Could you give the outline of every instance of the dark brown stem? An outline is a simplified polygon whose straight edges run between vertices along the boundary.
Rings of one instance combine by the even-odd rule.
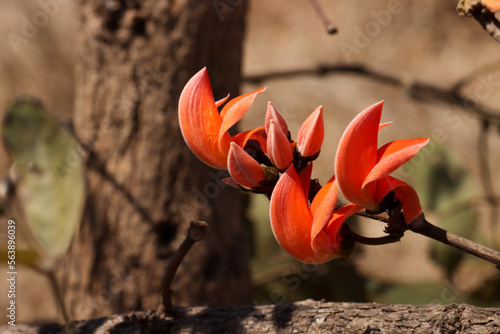
[[[325,13],[323,9],[319,3],[318,0],[310,0],[311,4],[322,21],[327,30],[328,35],[329,34],[335,34],[339,31],[336,27],[330,20]]]
[[[362,244],[369,245],[381,245],[393,243],[400,241],[400,238],[391,235],[387,235],[382,237],[378,237],[374,238],[370,237],[366,237],[356,234],[358,233],[352,232],[354,233],[355,241]]]
[[[207,228],[207,223],[203,221],[196,222],[191,222],[185,239],[179,247],[172,257],[170,262],[166,269],[161,285],[161,302],[157,311],[160,314],[172,314],[173,308],[171,294],[172,294],[171,285],[177,270],[180,264],[195,242],[199,241],[203,239]]]
[[[408,224],[409,229],[414,232],[428,237],[441,242],[468,253],[496,265],[497,269],[500,269],[500,252],[491,249],[473,242],[469,240],[442,229],[426,221],[423,215],[421,215]]]

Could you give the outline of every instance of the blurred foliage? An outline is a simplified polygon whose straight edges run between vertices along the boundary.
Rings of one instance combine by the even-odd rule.
[[[85,171],[75,138],[59,124],[58,120],[46,111],[39,100],[29,96],[20,96],[5,112],[2,127],[2,137],[4,146],[12,160],[10,175],[13,186],[12,194],[7,197],[7,205],[16,219],[16,224],[26,237],[32,250],[39,252],[37,266],[44,270],[50,270],[54,261],[66,252],[79,226],[85,200]],[[30,256],[25,264],[30,264],[34,258]],[[19,257],[17,262],[21,262],[25,257]]]

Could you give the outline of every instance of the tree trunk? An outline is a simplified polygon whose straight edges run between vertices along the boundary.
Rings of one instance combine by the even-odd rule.
[[[211,1],[101,0],[82,0],[77,7],[80,30],[78,44],[81,48],[77,61],[75,113],[74,117],[75,133],[83,145],[88,171],[88,199],[81,230],[59,268],[58,273],[67,305],[78,320],[134,310],[155,309],[159,303],[161,278],[169,258],[182,241],[191,220],[205,220],[209,224],[205,241],[196,244],[183,262],[173,285],[175,305],[239,304],[250,301],[249,248],[244,223],[245,197],[237,191],[229,189],[219,180],[223,172],[211,170],[196,159],[184,143],[178,127],[177,104],[181,90],[190,77],[204,66],[209,68],[216,100],[230,93],[236,95],[241,76],[241,59],[246,1],[226,8],[223,13]]]
[[[0,329],[5,334],[29,334],[42,333],[53,334],[66,333],[70,330],[83,334],[111,333],[120,334],[159,333],[250,333],[255,334],[288,333],[312,333],[317,334],[326,333],[399,333],[485,334],[500,333],[500,309],[490,308],[483,308],[462,304],[439,305],[433,304],[419,306],[409,305],[384,305],[373,303],[323,303],[309,300],[290,304],[256,306],[180,308],[173,317],[161,317],[154,313],[136,312],[65,325],[19,326],[14,327],[6,326]]]

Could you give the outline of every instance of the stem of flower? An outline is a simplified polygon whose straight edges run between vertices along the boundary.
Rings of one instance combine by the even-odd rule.
[[[423,215],[421,215],[409,223],[408,226],[409,230],[431,238],[480,258],[496,265],[497,269],[500,269],[500,252],[496,251],[484,246],[475,243],[467,239],[442,229],[426,221]]]
[[[195,242],[199,241],[203,239],[207,228],[207,223],[203,221],[199,221],[197,222],[191,222],[185,239],[179,247],[172,257],[170,262],[166,269],[161,285],[161,302],[157,311],[160,314],[172,314],[173,308],[171,297],[172,291],[170,287],[180,264]]]
[[[358,234],[353,231],[355,239],[356,242],[367,245],[381,245],[393,243],[400,241],[400,238],[394,236],[388,235],[381,237],[371,238],[373,237],[365,237]]]

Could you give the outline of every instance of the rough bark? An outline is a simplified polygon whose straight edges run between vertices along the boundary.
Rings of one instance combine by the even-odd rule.
[[[81,334],[100,334],[109,333],[120,334],[161,333],[250,333],[255,334],[286,333],[396,333],[485,334],[500,333],[500,309],[490,308],[483,308],[462,304],[439,305],[433,304],[420,306],[406,305],[384,305],[373,303],[325,303],[309,300],[290,304],[283,304],[259,306],[207,307],[179,308],[173,317],[160,317],[152,312],[136,312],[74,323],[65,326],[57,325],[4,327],[0,329],[4,334],[65,333],[72,329]]]
[[[160,282],[168,259],[183,239],[190,220],[205,220],[209,225],[205,241],[194,246],[182,264],[173,285],[175,305],[206,305],[239,304],[251,301],[251,288],[248,264],[249,254],[243,214],[246,198],[238,192],[227,188],[219,181],[221,172],[211,170],[196,159],[184,144],[178,127],[177,110],[178,97],[186,81],[205,65],[212,79],[216,99],[230,93],[235,96],[240,81],[242,44],[246,3],[241,1],[221,18],[211,2],[190,0],[179,1],[132,0],[81,0],[77,7],[80,31],[78,44],[81,48],[77,61],[75,114],[74,121],[76,135],[83,144],[88,170],[88,198],[82,228],[69,253],[63,260],[58,271],[66,301],[76,320],[136,310],[154,309],[158,306]]]

